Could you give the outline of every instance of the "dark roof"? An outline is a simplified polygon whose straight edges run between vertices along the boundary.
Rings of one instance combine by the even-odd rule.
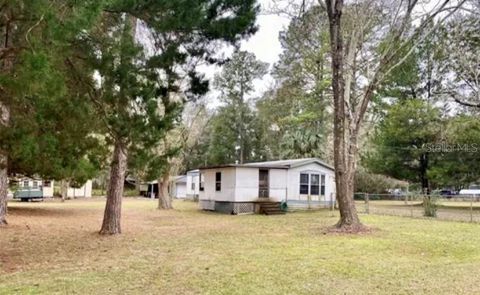
[[[187,171],[187,175],[194,175],[199,173],[199,169],[195,169],[193,170]]]
[[[286,169],[298,167],[313,163],[316,163],[322,166],[331,170],[335,170],[333,167],[320,160],[316,158],[303,158],[299,159],[293,159],[273,161],[262,162],[258,162],[242,164],[231,164],[217,165],[199,168],[202,169],[212,169],[233,167],[258,168]]]

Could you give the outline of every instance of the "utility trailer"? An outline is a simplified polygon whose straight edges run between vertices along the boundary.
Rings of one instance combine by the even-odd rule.
[[[43,190],[44,189],[40,186],[32,187],[22,187],[15,191],[14,196],[15,197],[12,198],[21,200],[23,202],[27,202],[31,200],[39,200],[43,201],[44,197]]]

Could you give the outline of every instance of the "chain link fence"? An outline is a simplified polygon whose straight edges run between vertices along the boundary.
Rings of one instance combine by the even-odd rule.
[[[436,218],[440,220],[446,220],[468,222],[480,223],[480,195],[433,195],[411,194],[381,194],[355,193],[355,198],[358,211],[365,214],[390,215],[423,218],[425,217],[425,205],[430,200],[436,210]]]

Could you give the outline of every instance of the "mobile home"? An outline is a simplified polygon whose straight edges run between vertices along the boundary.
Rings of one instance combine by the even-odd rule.
[[[249,213],[257,212],[262,207],[258,204],[271,203],[283,203],[290,209],[331,207],[335,200],[335,176],[333,167],[316,158],[297,159],[241,164],[234,164],[222,165],[200,168],[199,173],[199,204],[201,209],[218,211],[230,214]]]

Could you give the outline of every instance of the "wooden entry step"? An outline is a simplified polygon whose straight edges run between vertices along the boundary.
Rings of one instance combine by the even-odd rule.
[[[285,214],[285,211],[282,210],[280,204],[280,202],[259,202],[260,209],[259,212],[260,214],[271,215],[276,215]]]

